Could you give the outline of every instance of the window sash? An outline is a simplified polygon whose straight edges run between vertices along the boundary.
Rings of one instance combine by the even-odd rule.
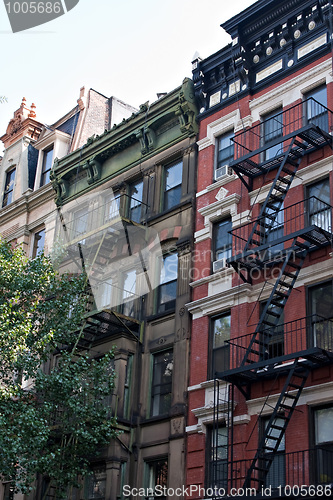
[[[142,215],[143,188],[143,180],[138,182],[130,186],[130,199],[129,216],[130,220],[135,222],[140,223]]]
[[[14,182],[15,182],[16,169],[14,168],[6,173],[5,189],[4,191],[3,202],[2,206],[4,207],[12,203],[13,199]]]
[[[175,164],[165,168],[164,173],[165,177],[164,184],[164,210],[168,210],[180,203],[181,197],[182,175],[183,165],[182,161]]]
[[[45,241],[45,229],[35,233],[34,236],[34,241],[32,257],[33,258],[37,257],[44,249]]]
[[[43,159],[42,166],[41,179],[40,186],[46,185],[50,180],[50,175],[52,166],[53,154],[53,146],[43,151]]]
[[[153,355],[153,374],[151,390],[151,416],[167,414],[171,406],[172,386],[173,362],[173,350],[160,352]]]
[[[215,239],[215,260],[220,260],[223,258],[227,259],[227,258],[231,257],[232,253],[232,236],[229,232],[232,228],[232,223],[230,218],[226,220],[215,224],[214,228],[215,236],[214,241]]]

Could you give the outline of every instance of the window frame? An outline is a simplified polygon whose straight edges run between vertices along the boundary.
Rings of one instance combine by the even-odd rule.
[[[207,429],[208,431],[208,438],[206,441],[206,462],[207,466],[206,483],[207,488],[224,488],[227,492],[228,484],[228,452],[229,448],[228,441],[228,428],[225,422],[216,424],[218,425],[211,426]],[[218,474],[218,471],[214,471],[214,466],[215,462],[217,465],[222,465],[222,476],[225,475],[214,484],[214,480]],[[223,445],[219,444],[219,433],[220,429],[226,429],[226,443]],[[218,457],[220,449],[226,449],[226,457],[219,459]],[[216,443],[217,445],[217,454],[215,458],[215,455]],[[217,438],[216,435],[216,430],[217,432]]]
[[[307,286],[306,291],[307,319],[308,317],[307,339],[307,343],[309,347],[316,346],[318,342],[317,339],[317,335],[324,332],[319,331],[318,333],[316,330],[318,325],[323,324],[323,331],[325,327],[325,319],[333,321],[333,313],[330,317],[321,319],[315,317],[317,314],[313,309],[312,297],[311,296],[312,292],[319,288],[327,285],[331,287],[332,291],[331,296],[333,301],[333,279],[329,279]],[[325,331],[324,334],[324,344],[328,343],[328,345],[321,346],[333,351],[332,339],[325,337]],[[329,336],[330,332],[328,332],[327,337]],[[333,326],[330,324],[331,328]]]
[[[226,259],[230,258],[232,255],[232,234],[228,231],[232,231],[232,220],[231,216],[222,219],[214,222],[213,225],[213,263]],[[229,230],[228,227],[225,232],[225,237],[229,239],[226,244],[218,248],[218,232],[220,228],[225,225],[229,226]],[[217,252],[226,253],[226,256],[220,257],[218,259]]]
[[[43,156],[41,168],[40,185],[40,187],[44,186],[50,182],[50,175],[53,164],[54,150],[54,145],[53,143],[47,147],[43,150],[42,149]],[[48,156],[52,151],[52,153],[50,157]],[[48,159],[51,158],[50,160]]]
[[[178,161],[175,161],[164,166],[163,167],[163,198],[162,203],[163,211],[167,211],[171,210],[177,206],[181,203],[182,193],[183,175],[184,167],[183,163],[183,159],[179,159]],[[167,171],[170,169],[175,168],[181,164],[181,178],[179,184],[173,185],[167,189]],[[176,189],[180,192],[177,194],[177,198],[176,202],[171,204],[167,203],[168,196],[171,192],[176,190]]]
[[[267,125],[269,121],[273,120],[276,116],[281,115],[283,121],[283,107],[282,105],[262,115],[261,116],[261,147],[264,148],[261,155],[261,161],[264,162],[272,160],[273,158],[281,156],[283,153],[283,122],[277,127],[267,131]],[[281,142],[277,143],[270,147],[269,144],[276,141],[277,138],[281,138]],[[267,139],[270,135],[272,135],[272,139]],[[278,131],[281,133],[276,133]]]
[[[148,490],[154,491],[156,486],[160,486],[168,488],[169,475],[169,471],[168,456],[161,456],[154,458],[144,460],[144,479],[146,492],[151,492]],[[155,468],[161,462],[162,466],[166,466],[166,481],[162,483],[158,482],[156,476],[156,470],[150,468]],[[147,495],[149,496],[145,496],[145,500],[155,500],[156,497],[152,495]],[[162,500],[166,500],[167,497],[163,496],[157,496]],[[152,472],[154,475],[154,481],[151,481],[152,477]]]
[[[39,230],[34,232],[33,234],[33,238],[32,257],[30,258],[34,259],[44,251],[45,245],[46,230],[47,229],[43,228]],[[42,245],[43,245],[41,249],[39,249],[38,241],[42,240]],[[37,241],[37,235],[40,235],[42,232],[44,236],[38,239]]]
[[[314,224],[328,231],[332,230],[332,210],[331,208],[327,208],[325,204],[329,205],[331,207],[331,196],[330,181],[329,177],[325,176],[310,183],[305,186],[305,197],[307,201],[306,220],[305,223],[310,225]],[[325,189],[325,183],[327,183],[328,191],[328,201],[322,199],[322,196],[311,195],[311,189],[313,189],[321,184],[322,184]],[[311,199],[314,197],[316,197],[318,201]],[[315,210],[315,205],[317,205],[317,210]],[[315,218],[317,221],[313,222]],[[321,201],[323,205],[320,204]]]
[[[225,340],[230,340],[231,336],[231,310],[227,310],[229,311],[225,311],[221,314],[211,317],[210,322],[210,336],[209,334],[210,342],[209,340],[210,350],[209,348],[211,362],[208,366],[208,378],[214,378],[217,370],[217,359],[215,359],[215,354],[217,358],[218,353],[222,354],[223,362],[222,366],[223,370],[218,370],[219,372],[226,371],[230,369],[230,344],[226,343]],[[222,319],[229,317],[229,332],[228,339],[224,339],[223,345],[215,347],[215,325],[218,320]]]
[[[322,82],[322,83],[314,87],[308,91],[303,94],[304,104],[304,116],[306,125],[310,124],[314,124],[319,126],[319,127],[329,133],[328,120],[327,97],[327,86],[326,82]],[[325,95],[324,103],[320,102],[316,97],[324,88],[326,90]],[[326,110],[318,113],[313,113],[313,106],[315,110],[317,107],[319,112],[318,104]],[[315,101],[308,101],[312,98]]]
[[[129,183],[128,188],[128,203],[127,212],[129,220],[137,223],[141,223],[143,216],[143,209],[144,205],[143,202],[143,198],[144,184],[143,179],[137,179],[137,180]],[[142,185],[141,190],[141,201],[134,196],[133,197],[132,189],[139,185]],[[138,217],[137,215],[134,219],[132,215],[137,209],[138,213]],[[132,207],[132,201],[140,202],[133,205]],[[139,193],[140,195],[140,190]]]
[[[172,252],[164,252],[159,260],[158,266],[159,280],[159,284],[156,288],[156,293],[155,310],[156,314],[164,314],[172,312],[175,310],[177,297],[178,293],[178,281],[179,271],[178,273],[179,261],[178,254],[176,251]],[[177,270],[176,277],[167,281],[162,281],[162,273],[165,268],[165,263],[166,259],[176,257]],[[163,288],[167,289],[167,288],[175,287],[174,297],[170,301],[161,302]]]
[[[174,355],[173,348],[168,348],[163,350],[159,350],[151,353],[151,372],[150,395],[149,414],[150,418],[158,417],[160,418],[168,416],[171,407],[173,388],[173,375]],[[167,369],[168,365],[172,362],[172,367],[171,371],[170,380],[166,382],[162,382],[163,375],[159,374],[159,380],[155,381],[157,375],[155,371],[155,367],[164,363],[156,362],[158,356],[165,358],[166,355],[171,357],[169,359],[164,361],[166,366],[165,369]],[[167,392],[158,391],[153,390],[157,387],[163,388],[169,386],[170,384],[170,390]],[[158,412],[155,412],[155,397],[158,405]],[[163,411],[161,409],[161,401],[163,406],[167,407],[167,410]],[[165,406],[165,399],[167,400],[169,397],[169,401]]]
[[[216,181],[223,177],[227,175],[232,175],[230,166],[230,162],[234,160],[234,143],[231,139],[235,137],[234,128],[224,132],[216,137],[215,148],[214,173],[214,181]],[[220,148],[220,145],[223,140],[229,140],[230,144],[224,148]],[[226,152],[229,148],[232,148],[232,154],[227,154],[220,159],[220,156],[222,151]],[[218,170],[223,169],[221,168],[226,167],[225,174],[217,175]]]
[[[328,462],[330,470],[332,470],[333,456],[333,441],[326,441],[322,443],[317,443],[316,428],[316,411],[328,410],[333,409],[333,404],[331,401],[330,403],[322,404],[317,406],[311,407],[310,419],[310,430],[309,434],[313,450],[314,450],[313,459],[312,475],[311,480],[313,484],[329,484],[333,482],[333,475],[325,482],[320,480],[320,471],[319,450],[329,452],[330,460],[325,462]],[[322,463],[325,461],[321,460]]]
[[[16,175],[16,166],[11,166],[5,173],[5,180],[3,197],[2,202],[2,208],[6,207],[14,201],[14,191]],[[12,179],[11,176],[14,172],[14,176]]]

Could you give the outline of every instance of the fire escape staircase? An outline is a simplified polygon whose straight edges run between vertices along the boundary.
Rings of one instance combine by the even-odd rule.
[[[217,377],[237,386],[248,399],[250,382],[277,374],[276,368],[281,368],[278,372],[286,377],[285,382],[266,427],[263,432],[257,450],[245,475],[244,488],[254,486],[258,492],[264,486],[271,465],[283,439],[289,422],[294,412],[311,369],[317,364],[315,356],[303,356],[293,353],[288,357],[276,358],[269,356],[269,345],[277,329],[286,304],[302,268],[305,259],[309,252],[320,247],[328,242],[328,236],[320,228],[314,230],[314,225],[309,224],[307,228],[290,232],[273,243],[273,246],[279,244],[282,249],[278,256],[272,251],[269,236],[277,227],[279,211],[282,210],[284,201],[304,155],[327,144],[332,145],[332,138],[323,130],[313,124],[309,124],[300,130],[285,135],[281,140],[288,145],[284,153],[263,166],[253,160],[261,154],[263,149],[251,152],[239,143],[245,154],[233,163],[232,167],[248,189],[252,189],[251,179],[277,168],[276,174],[265,201],[261,207],[260,216],[253,222],[246,239],[242,238],[245,242],[242,252],[228,259],[228,264],[232,266],[245,282],[252,283],[251,271],[255,269],[263,270],[265,266],[279,266],[279,273],[273,284],[270,295],[264,306],[255,330],[248,343],[242,360],[238,366],[225,372],[216,373]],[[244,182],[244,176],[251,178],[249,183]]]
[[[257,450],[247,473],[243,488],[253,487],[259,490],[264,486],[271,465],[278,450],[290,420],[295,410],[308,376],[310,372],[310,368],[296,358],[294,362],[291,366],[283,388],[273,410],[273,412],[264,431]]]

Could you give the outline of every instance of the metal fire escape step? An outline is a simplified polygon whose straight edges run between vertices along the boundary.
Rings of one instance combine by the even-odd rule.
[[[303,364],[297,358],[290,367],[284,386],[273,410],[273,412],[264,431],[257,450],[247,473],[243,488],[251,487],[256,482],[255,488],[259,490],[264,484],[271,465],[278,450],[281,442],[284,436],[289,422],[298,402],[310,371],[309,367]],[[279,421],[283,421],[282,425]]]
[[[292,181],[295,176],[305,152],[304,148],[300,146],[296,138],[293,138],[288,148],[285,152],[266,199],[262,206],[259,218],[255,222],[247,242],[244,249],[245,252],[254,246],[258,247],[262,245],[269,234],[273,229],[276,220]],[[283,172],[287,173],[291,177],[287,179],[283,176]],[[258,239],[253,237],[256,235],[261,237]],[[297,148],[294,147],[296,143]]]

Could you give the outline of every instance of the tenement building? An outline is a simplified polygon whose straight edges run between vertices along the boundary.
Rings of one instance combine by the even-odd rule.
[[[192,81],[186,78],[181,86],[153,103],[142,104],[139,111],[109,130],[90,137],[83,147],[54,162],[51,178],[56,194],[58,220],[46,227],[46,235],[54,236],[66,251],[62,266],[75,272],[86,271],[91,299],[80,344],[83,352],[97,359],[113,347],[115,351],[113,367],[116,373],[114,394],[107,400],[112,415],[116,415],[119,435],[90,462],[94,474],[88,478],[77,498],[121,499],[131,497],[132,488],[182,488],[185,483],[185,427],[189,365],[190,316],[184,305],[190,302],[189,281],[194,220],[197,114]]]
[[[332,3],[325,0],[260,0],[221,26],[231,35],[232,43],[204,60],[196,59],[193,63],[193,78],[199,110],[198,120],[199,126],[196,223],[192,281],[193,301],[187,306],[193,318],[190,359],[189,407],[187,429],[187,487],[192,486],[193,498],[223,498],[230,493],[238,498],[256,494],[258,498],[330,495],[333,479],[333,365],[332,159],[333,101],[332,68]]]

